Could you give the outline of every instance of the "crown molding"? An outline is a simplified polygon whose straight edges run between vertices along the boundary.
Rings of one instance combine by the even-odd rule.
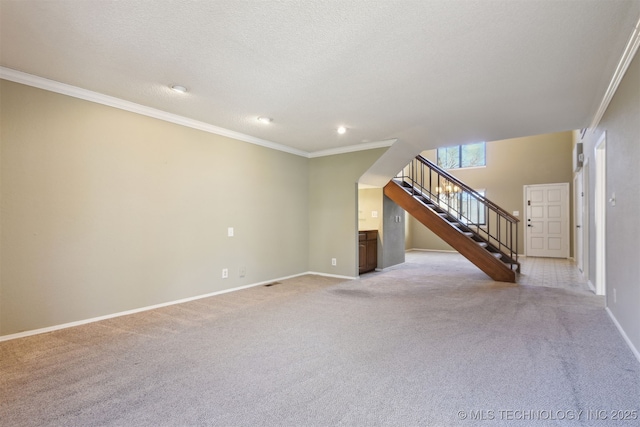
[[[395,140],[390,140],[317,151],[312,153],[293,148],[285,145],[262,139],[178,115],[96,92],[19,71],[0,66],[0,79],[6,80],[96,103],[154,118],[179,125],[230,138],[272,149],[307,158],[311,158],[391,146]]]
[[[620,60],[603,98],[589,127],[594,133],[617,90],[619,85],[635,55],[640,45],[640,17],[634,28]]]
[[[309,157],[309,153],[270,141],[251,136],[178,115],[117,98],[48,79],[0,66],[0,78],[22,84],[108,106],[131,112],[202,131],[235,139],[245,142],[304,157]]]
[[[390,139],[388,140],[359,144],[323,150],[316,151],[309,153],[309,158],[323,157],[337,154],[341,154],[353,152],[369,150],[373,149],[390,147],[392,145],[398,140],[396,139]]]

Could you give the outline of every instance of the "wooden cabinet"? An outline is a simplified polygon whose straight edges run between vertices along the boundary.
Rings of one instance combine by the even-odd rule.
[[[368,230],[366,231],[359,231],[359,274],[374,270],[377,266],[377,244],[378,230]]]

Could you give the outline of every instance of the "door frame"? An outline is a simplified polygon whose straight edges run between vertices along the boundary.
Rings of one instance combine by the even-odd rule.
[[[582,202],[583,225],[582,229],[583,235],[583,249],[582,253],[583,257],[583,277],[588,283],[592,283],[589,280],[590,274],[589,270],[590,266],[590,235],[591,231],[590,220],[590,209],[589,205],[590,197],[590,167],[589,158],[585,157],[582,170],[583,190],[584,195]],[[593,287],[594,293],[595,291],[595,287]]]
[[[567,241],[565,251],[567,260],[570,256],[570,244],[571,240],[570,217],[570,207],[571,203],[570,198],[570,185],[568,181],[564,183],[553,183],[539,184],[523,185],[523,198],[524,216],[525,220],[523,224],[524,232],[524,247],[525,257],[529,256],[528,251],[528,244],[529,232],[527,224],[527,220],[529,215],[529,207],[527,203],[527,191],[529,188],[533,188],[541,186],[549,186],[553,185],[562,186],[566,189],[566,205],[564,210],[563,221],[566,221],[567,226],[565,231],[566,235],[562,239]]]
[[[584,258],[583,253],[584,231],[583,202],[584,192],[583,171],[582,168],[574,174],[573,187],[574,229],[573,243],[574,241],[574,261],[581,274],[584,272]]]
[[[606,132],[603,133],[594,147],[595,169],[594,213],[595,234],[595,260],[596,264],[595,279],[595,290],[597,295],[606,295],[606,221],[607,199],[606,168]]]

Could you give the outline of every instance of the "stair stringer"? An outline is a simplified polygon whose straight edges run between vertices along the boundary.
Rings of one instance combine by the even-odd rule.
[[[390,181],[384,188],[384,194],[455,249],[495,281],[516,283],[516,273],[504,263],[498,259],[472,239],[463,233],[451,223],[423,204],[394,181]]]

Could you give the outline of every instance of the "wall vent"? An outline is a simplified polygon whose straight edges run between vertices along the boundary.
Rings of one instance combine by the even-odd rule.
[[[282,282],[276,282],[278,281],[274,282],[264,285],[266,287],[268,287],[280,284]]]

